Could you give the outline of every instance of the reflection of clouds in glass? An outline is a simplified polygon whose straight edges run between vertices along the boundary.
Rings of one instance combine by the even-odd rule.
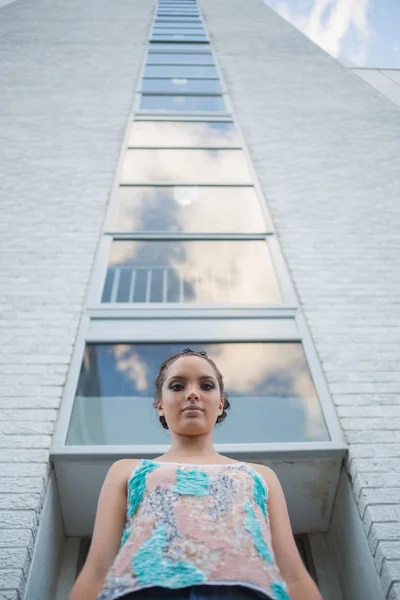
[[[265,232],[265,223],[258,198],[253,187],[223,187],[173,186],[170,187],[120,187],[118,194],[118,202],[113,227],[118,231],[130,232],[144,230],[164,231],[201,232],[209,233],[218,232]]]
[[[300,344],[283,344],[279,343],[263,344],[233,344],[209,345],[211,355],[223,374],[228,387],[234,394],[238,395],[251,393],[255,395],[262,394],[267,391],[269,395],[277,395],[315,397],[315,389],[305,359],[304,353]]]
[[[312,7],[309,2],[304,10],[304,4],[296,3],[295,7],[279,0],[265,0],[265,2],[279,14],[299,29],[315,43],[335,58],[341,56],[344,43],[351,36],[354,49],[348,57],[353,62],[360,65],[364,64],[367,56],[367,46],[370,35],[368,19],[369,0],[315,0]]]
[[[74,408],[72,429],[85,437],[84,443],[132,443],[133,438],[144,442],[161,443],[156,415],[150,403],[154,392],[153,383],[161,364],[166,358],[179,352],[187,345],[195,349],[206,350],[209,356],[214,359],[223,373],[227,389],[232,398],[232,411],[222,428],[217,428],[215,440],[219,442],[318,441],[329,439],[316,393],[301,344],[294,342],[198,344],[186,343],[176,344],[101,344],[90,345],[86,357],[87,370],[82,368],[78,395],[85,396],[85,404]],[[112,402],[98,402],[99,398],[113,398]],[[87,422],[86,430],[82,431],[81,422]],[[92,398],[93,402],[87,403],[88,398]],[[147,436],[143,440],[143,430]]]
[[[258,199],[253,189],[239,188],[232,190],[222,188],[213,190],[191,202],[187,209],[180,212],[181,230],[190,232],[203,231],[231,232],[238,231],[248,232],[264,230],[264,219],[258,203]],[[182,195],[192,200],[192,196],[187,195],[187,191]]]
[[[194,289],[196,302],[204,302],[273,303],[281,301],[280,294],[274,271],[265,242],[208,242],[195,241],[184,244],[185,250],[185,256],[171,257],[170,263],[183,277],[186,282]]]
[[[243,152],[239,150],[155,150],[128,150],[125,157],[122,176],[122,183],[158,182],[169,181],[173,182],[202,183],[222,183],[226,182],[237,183],[251,183],[251,177]]]
[[[135,242],[114,242],[112,245],[112,249],[109,261],[109,266],[118,266],[126,264],[131,264],[134,262],[139,250],[139,243]]]
[[[298,397],[289,399],[289,404],[293,407],[293,411],[298,410],[301,406],[301,412],[304,416],[304,421],[305,435],[307,439],[318,440],[324,440],[326,435],[326,427],[325,422],[321,414],[321,409],[318,402],[317,402],[311,397]]]
[[[153,146],[157,147],[168,146],[199,147],[230,146],[238,143],[233,123],[227,122],[202,122],[136,121],[131,127],[129,139],[129,145],[149,147]]]
[[[294,410],[285,417],[290,418],[294,415],[302,415],[306,434],[309,439],[323,439],[326,434],[326,429],[315,389],[301,344],[224,344],[209,346],[210,353],[223,374],[225,383],[232,395],[262,395],[287,397],[289,404]]]
[[[134,347],[131,345],[120,344],[113,346],[115,361],[115,366],[117,371],[123,373],[129,380],[133,382],[137,391],[142,391],[147,390],[149,384],[146,364],[138,353],[134,351]]]
[[[206,302],[265,303],[281,303],[281,296],[271,259],[265,241],[237,241],[143,242],[133,242],[115,241],[112,246],[110,266],[144,266],[149,270],[155,267],[171,267],[179,277],[183,279],[190,289],[186,295],[186,301]]]

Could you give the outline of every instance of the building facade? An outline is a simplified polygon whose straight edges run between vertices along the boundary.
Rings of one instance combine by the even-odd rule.
[[[169,354],[188,345],[208,350],[224,372],[234,408],[214,440],[223,453],[273,466],[282,482],[299,547],[326,600],[395,600],[400,597],[400,347],[398,262],[400,110],[346,67],[335,61],[259,0],[158,0],[70,3],[17,0],[0,8],[2,104],[0,337],[0,597],[7,600],[66,599],[88,546],[100,487],[110,463],[124,456],[158,456],[169,443],[151,408],[151,388],[158,364]]]

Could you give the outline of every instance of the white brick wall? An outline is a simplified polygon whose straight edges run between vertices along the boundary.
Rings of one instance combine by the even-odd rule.
[[[0,600],[22,600],[24,589],[49,473],[48,451],[84,301],[89,276],[132,101],[154,3],[140,0],[94,0],[63,2],[59,0],[19,0],[0,9],[0,111],[2,115],[0,129],[0,443]]]
[[[385,597],[391,600],[400,600],[400,377],[398,370],[400,359],[400,205],[399,201],[400,111],[388,100],[328,56],[259,0],[200,0],[239,122],[242,128],[266,196],[285,256],[290,270],[350,447],[348,469],[354,485],[354,492]]]

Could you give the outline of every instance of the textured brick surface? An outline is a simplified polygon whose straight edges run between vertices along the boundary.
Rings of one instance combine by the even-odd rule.
[[[238,121],[242,129],[267,200],[285,257],[290,271],[350,447],[349,469],[355,486],[355,492],[372,552],[377,553],[383,593],[392,600],[399,599],[399,576],[400,546],[394,542],[400,539],[400,482],[399,478],[400,428],[400,301],[400,206],[399,199],[400,111],[366,83],[337,63],[259,0],[200,0]]]
[[[0,249],[0,600],[22,600],[24,587],[48,477],[48,451],[85,297],[89,276],[130,110],[154,3],[140,0],[95,0],[63,2],[59,0],[18,0],[0,8],[0,196],[1,200]]]

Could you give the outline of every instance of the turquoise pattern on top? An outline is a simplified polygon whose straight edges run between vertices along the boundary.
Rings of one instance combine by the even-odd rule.
[[[151,538],[143,544],[136,554],[132,562],[132,567],[139,583],[145,586],[163,586],[175,589],[204,583],[207,579],[206,574],[187,561],[182,561],[174,562],[164,557],[164,551],[167,545],[167,538],[165,526],[161,526],[154,530]]]
[[[254,483],[254,491],[253,489],[255,503],[259,506],[265,518],[267,517],[267,509],[268,495],[266,486],[264,482],[260,476],[256,471],[252,471],[252,475]]]
[[[247,514],[244,525],[246,530],[252,535],[255,547],[259,555],[268,563],[272,563],[272,555],[263,537],[261,527],[253,508],[249,502],[244,503],[244,509]]]
[[[275,582],[271,584],[271,589],[273,592],[276,599],[277,600],[291,600],[289,595],[287,591],[287,587],[285,583],[283,582]]]
[[[121,539],[120,548],[121,549],[127,540],[130,536],[132,532],[132,527],[131,527],[128,525],[126,525],[124,529],[123,534]]]
[[[147,474],[160,467],[153,461],[147,460],[143,460],[133,474],[128,483],[128,494],[127,503],[128,509],[127,513],[128,519],[132,518],[141,503],[146,490],[146,480]]]
[[[177,493],[184,496],[189,495],[201,497],[207,496],[209,493],[210,482],[208,474],[200,470],[190,470],[177,469],[177,482],[175,489]]]

